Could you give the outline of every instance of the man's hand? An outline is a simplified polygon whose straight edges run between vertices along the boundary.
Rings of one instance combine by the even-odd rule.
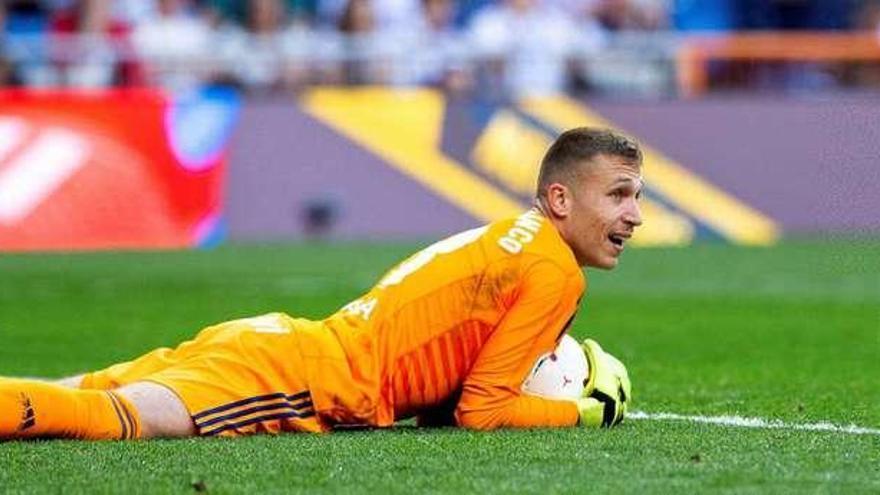
[[[618,359],[604,351],[596,341],[587,338],[582,344],[589,366],[589,377],[582,396],[577,402],[580,416],[580,425],[587,427],[611,427],[620,423],[623,419],[628,407],[628,403],[631,399],[631,385],[626,368]]]

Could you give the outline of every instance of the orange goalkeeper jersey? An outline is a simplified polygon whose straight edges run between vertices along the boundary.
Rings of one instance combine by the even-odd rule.
[[[400,419],[430,412],[454,402],[454,418],[459,426],[483,429],[510,426],[557,426],[577,424],[578,414],[574,402],[552,400],[521,394],[521,384],[539,356],[552,350],[573,317],[585,287],[585,278],[573,255],[552,224],[535,208],[520,216],[452,236],[417,253],[390,270],[375,287],[322,322],[303,325],[297,333],[316,412],[327,425],[352,424],[387,426]]]

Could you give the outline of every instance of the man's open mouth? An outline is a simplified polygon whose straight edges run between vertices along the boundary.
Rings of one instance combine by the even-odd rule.
[[[629,237],[628,235],[619,234],[612,233],[608,237],[611,243],[618,247],[623,248],[624,244]]]

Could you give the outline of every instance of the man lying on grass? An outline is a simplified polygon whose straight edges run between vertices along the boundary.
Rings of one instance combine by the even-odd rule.
[[[551,146],[541,163],[535,206],[522,215],[455,235],[418,252],[389,271],[373,289],[321,322],[276,313],[228,322],[207,328],[175,349],[160,348],[129,362],[55,382],[0,378],[0,438],[54,437],[88,439],[117,439],[254,434],[290,431],[321,432],[352,425],[386,427],[403,418],[418,416],[423,424],[438,423],[478,429],[550,426],[611,426],[622,421],[631,392],[626,369],[591,340],[585,343],[590,375],[582,396],[575,400],[558,400],[522,393],[522,383],[539,357],[553,350],[573,318],[586,285],[581,267],[614,268],[625,244],[642,221],[638,201],[642,187],[640,150],[634,141],[608,130],[581,128],[565,131]]]

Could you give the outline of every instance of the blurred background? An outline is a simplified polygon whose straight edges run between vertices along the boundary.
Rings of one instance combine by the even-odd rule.
[[[578,125],[607,125],[632,134],[646,146],[646,225],[635,242],[644,245],[684,245],[702,239],[747,244],[772,244],[783,236],[850,234],[875,236],[880,230],[880,0],[4,0],[0,9],[0,251],[212,246],[222,240],[357,239],[435,237],[514,213],[528,206],[540,157],[558,132]]]

